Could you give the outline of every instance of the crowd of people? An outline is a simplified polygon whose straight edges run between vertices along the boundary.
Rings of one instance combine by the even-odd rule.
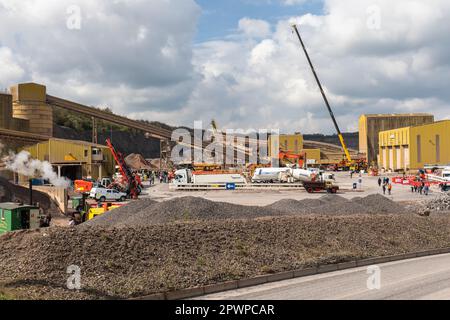
[[[158,179],[160,184],[167,183],[171,183],[172,181],[175,177],[173,172],[167,171],[159,171],[161,172],[155,171],[149,171],[151,172],[144,173],[143,176],[144,181],[149,181],[151,185],[155,185]]]
[[[381,177],[378,179],[378,183],[379,187],[381,187],[383,191],[383,193],[385,196],[387,191],[388,193],[388,195],[392,195],[393,186],[391,180],[390,182],[390,178],[386,177],[382,178]]]
[[[416,179],[418,180],[413,183],[415,184],[411,184],[411,192],[414,193],[419,193],[417,194],[428,196],[430,193],[430,184],[425,182],[423,179]],[[384,196],[385,196],[387,191],[388,195],[392,195],[393,185],[389,178],[387,177],[381,178],[381,176],[378,180],[378,184],[380,188],[382,188]]]

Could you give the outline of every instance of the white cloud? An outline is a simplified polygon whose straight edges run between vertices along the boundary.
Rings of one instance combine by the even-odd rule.
[[[127,1],[77,0],[83,15],[82,30],[76,31],[65,28],[66,8],[73,0],[0,0],[0,87],[6,87],[16,82],[33,80],[47,84],[50,93],[85,103],[111,106],[117,112],[133,117],[191,126],[194,120],[202,120],[207,124],[213,117],[225,128],[278,128],[287,132],[335,132],[303,53],[290,27],[293,22],[299,23],[301,32],[343,130],[357,130],[357,117],[362,113],[405,112],[434,112],[438,118],[449,118],[450,40],[447,34],[450,29],[450,2],[446,0],[345,0],[325,0],[324,14],[282,18],[271,25],[267,21],[242,18],[235,31],[219,40],[192,45],[200,10],[193,0],[153,0],[151,6],[144,0]],[[286,5],[295,3],[287,0]]]
[[[30,81],[45,82],[50,92],[92,104],[121,102],[111,107],[124,114],[131,107],[136,111],[147,107],[164,108],[177,108],[186,100],[195,79],[192,62],[192,42],[195,35],[197,20],[201,13],[200,8],[193,0],[154,0],[150,2],[143,0],[118,0],[114,1],[102,0],[25,0],[21,1],[9,0],[0,0],[0,52],[10,52],[16,61],[21,62],[16,66],[14,75],[5,76],[3,70],[0,79],[0,84],[6,87],[18,81]],[[81,8],[81,30],[69,30],[65,21],[69,18],[67,8],[75,3]],[[147,98],[147,102],[131,106],[126,102],[134,99],[136,95]],[[0,64],[14,65],[9,63],[4,54],[0,58]],[[89,88],[95,88],[99,91],[94,92]]]
[[[335,132],[304,55],[290,27],[293,22],[300,23],[300,29],[331,102],[343,130],[357,130],[357,119],[361,113],[422,112],[434,112],[438,118],[446,118],[450,116],[448,99],[450,95],[446,85],[450,80],[450,41],[446,34],[450,27],[450,2],[442,0],[422,1],[414,0],[384,1],[350,0],[344,1],[330,0],[325,3],[325,15],[306,15],[278,21],[273,33],[257,41],[230,37],[227,41],[217,41],[200,44],[195,51],[194,63],[203,77],[191,96],[183,112],[189,115],[189,110],[197,117],[206,121],[213,117],[227,127],[275,127],[287,132]],[[370,29],[366,20],[371,18],[367,8],[374,5],[378,6],[380,14],[380,28]]]
[[[242,18],[239,22],[239,30],[247,36],[252,37],[261,38],[269,36],[271,32],[271,27],[269,23],[267,21],[254,19],[244,18]]]
[[[287,5],[297,5],[302,4],[306,2],[306,0],[280,0],[282,4]]]
[[[0,84],[8,83],[6,82],[11,81],[15,81],[19,80],[23,76],[25,72],[17,61],[15,61],[12,51],[8,48],[0,47]],[[0,88],[1,89],[7,88],[5,86]]]

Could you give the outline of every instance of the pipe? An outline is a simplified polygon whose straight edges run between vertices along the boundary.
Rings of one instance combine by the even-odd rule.
[[[32,206],[33,206],[33,180],[31,179],[29,179],[29,205]]]

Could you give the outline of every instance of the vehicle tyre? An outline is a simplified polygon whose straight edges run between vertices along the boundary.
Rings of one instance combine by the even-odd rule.
[[[99,198],[100,203],[101,202],[105,202],[106,201],[106,197],[104,196],[103,196]]]
[[[123,195],[120,199],[121,202],[125,202],[126,201],[126,197],[124,196]]]
[[[312,193],[314,192],[313,188],[309,187],[308,189],[307,187],[307,192],[311,194]]]

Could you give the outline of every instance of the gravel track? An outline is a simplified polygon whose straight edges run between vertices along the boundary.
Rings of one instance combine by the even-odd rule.
[[[308,267],[312,265],[343,262],[361,258],[397,254],[450,246],[450,220],[445,215],[425,218],[414,215],[378,215],[276,217],[247,220],[204,221],[176,223],[114,229],[91,228],[83,229],[52,228],[48,230],[19,232],[0,236],[0,291],[14,297],[30,299],[111,299],[128,298],[261,275]],[[67,268],[70,264],[80,266],[82,291],[70,291],[65,288],[68,277]]]

